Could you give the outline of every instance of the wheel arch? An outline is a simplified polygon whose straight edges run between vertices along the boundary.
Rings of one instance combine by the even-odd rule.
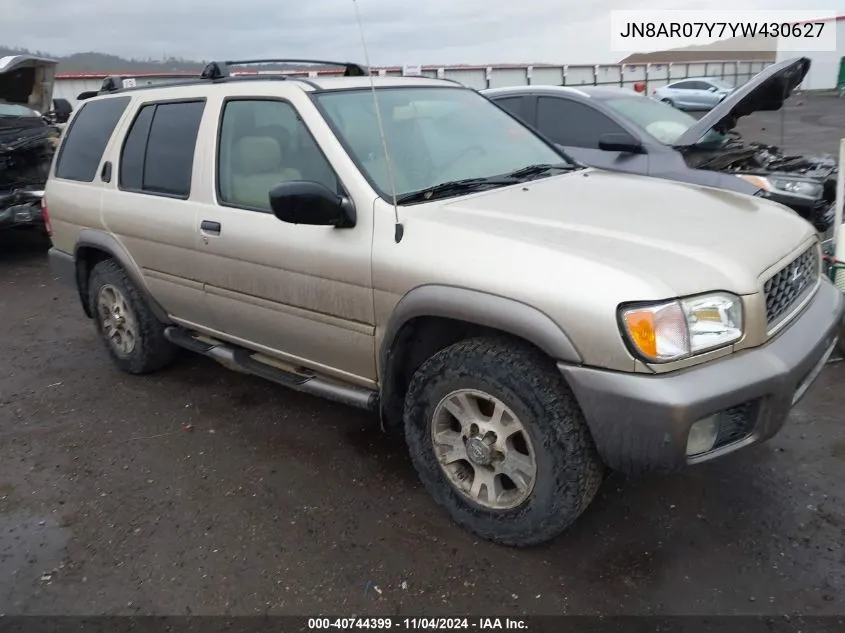
[[[79,234],[73,253],[75,265],[76,282],[78,293],[86,315],[92,318],[88,299],[88,285],[91,271],[99,262],[110,259],[118,263],[142,295],[157,319],[165,323],[170,321],[166,312],[158,302],[154,299],[144,281],[139,268],[125,247],[112,235],[96,229],[83,229]]]
[[[532,306],[516,300],[488,293],[457,287],[441,285],[425,285],[411,290],[395,306],[384,332],[378,351],[378,368],[381,387],[382,418],[390,425],[401,421],[401,412],[407,387],[414,372],[426,358],[456,342],[472,336],[489,335],[506,335],[530,344],[554,360],[581,365],[582,357],[565,331],[545,313]]]

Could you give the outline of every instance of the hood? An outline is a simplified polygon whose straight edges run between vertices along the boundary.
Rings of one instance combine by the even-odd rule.
[[[721,102],[714,107],[683,134],[673,145],[678,146],[690,146],[695,144],[712,129],[721,131],[734,129],[738,119],[757,111],[778,111],[796,87],[800,85],[809,70],[811,63],[810,59],[805,57],[797,57],[770,65],[743,85],[736,88]]]
[[[813,237],[815,229],[793,212],[771,201],[724,190],[626,174],[590,169],[464,197],[421,214],[425,219],[446,225],[469,235],[489,235],[488,246],[499,252],[532,252],[531,261],[557,262],[559,279],[565,279],[576,271],[612,270],[650,286],[658,296],[680,296],[721,289],[741,294],[759,293],[759,275]],[[515,260],[509,258],[507,266],[515,267]],[[555,257],[540,256],[541,251]]]
[[[0,57],[0,100],[29,107],[43,114],[52,110],[52,102],[57,62],[56,60],[29,55],[19,55],[15,56]]]

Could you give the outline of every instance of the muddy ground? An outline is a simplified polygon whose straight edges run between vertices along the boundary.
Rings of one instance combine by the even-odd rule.
[[[72,289],[56,284],[46,266],[46,244],[34,236],[0,235],[0,614],[313,614],[317,612],[405,614],[651,614],[845,614],[845,364],[830,365],[779,435],[769,443],[671,477],[633,480],[612,476],[583,518],[559,540],[541,548],[520,552],[481,542],[452,524],[421,489],[401,443],[383,438],[371,416],[232,372],[189,354],[171,369],[147,378],[125,376],[110,364]],[[845,126],[845,100],[819,99],[788,108],[783,123],[785,147],[803,151],[834,151]],[[781,114],[768,114],[743,123],[746,133],[781,143]]]

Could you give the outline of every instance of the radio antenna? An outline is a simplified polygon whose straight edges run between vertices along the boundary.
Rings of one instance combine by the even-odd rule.
[[[392,163],[390,159],[388,148],[374,82],[366,40],[357,0],[352,0],[355,9],[355,13],[358,26],[370,83],[370,87],[373,98],[377,123],[387,168],[394,212],[395,228],[395,242],[399,243],[403,237],[404,229],[399,217],[395,182]]]

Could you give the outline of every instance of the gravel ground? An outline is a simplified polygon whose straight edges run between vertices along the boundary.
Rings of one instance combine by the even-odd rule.
[[[629,480],[613,475],[582,519],[560,539],[540,548],[520,552],[481,542],[452,524],[421,489],[401,442],[384,438],[371,416],[229,371],[206,359],[187,355],[170,370],[142,379],[121,374],[110,364],[72,289],[54,282],[45,263],[46,244],[33,235],[0,234],[0,355],[4,369],[0,386],[0,613],[13,614],[422,614],[720,614],[845,614],[845,434],[843,427],[845,364],[830,364],[780,434],[770,442],[672,477]],[[787,108],[783,145],[790,149],[833,152],[845,126],[845,101],[821,98]],[[780,144],[780,114],[768,114],[743,123],[745,134]]]

